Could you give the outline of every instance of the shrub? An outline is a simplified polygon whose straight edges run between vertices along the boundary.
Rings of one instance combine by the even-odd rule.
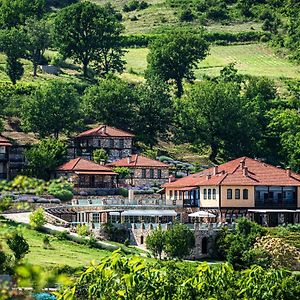
[[[27,242],[23,236],[19,233],[15,232],[10,236],[8,237],[6,242],[8,246],[14,254],[15,258],[17,261],[23,258],[29,251],[29,246]]]
[[[182,22],[189,22],[193,21],[194,17],[194,16],[191,10],[190,9],[186,9],[184,10],[180,13],[179,20]]]
[[[128,189],[122,188],[120,188],[119,191],[120,195],[122,195],[124,197],[128,197]]]
[[[130,242],[128,238],[124,241],[124,245],[127,247],[131,246],[130,245]]]
[[[85,224],[81,224],[77,225],[76,229],[76,233],[80,236],[88,236],[89,234],[89,229],[87,225]]]
[[[107,162],[108,158],[108,156],[105,150],[103,149],[97,149],[93,151],[93,159],[96,163]]]
[[[39,208],[30,214],[30,226],[33,228],[38,228],[46,224],[46,220],[43,208]]]
[[[66,189],[51,189],[51,192],[49,192],[50,194],[59,199],[62,201],[68,201],[72,200],[73,196],[73,194],[70,190]]]
[[[86,239],[85,243],[87,247],[88,246],[90,248],[99,248],[97,243],[98,243],[97,239],[93,236],[89,237],[91,238]]]
[[[64,240],[68,239],[68,231],[66,230],[62,231],[58,231],[54,233],[55,237],[59,240]]]
[[[11,207],[12,201],[12,197],[10,196],[5,196],[1,198],[0,201],[0,213],[5,211],[9,209]]]

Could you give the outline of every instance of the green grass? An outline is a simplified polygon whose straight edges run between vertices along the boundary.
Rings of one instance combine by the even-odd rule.
[[[232,62],[236,63],[236,67],[242,75],[243,74],[258,76],[266,76],[274,79],[285,78],[289,78],[300,79],[300,66],[296,65],[284,58],[278,57],[271,48],[263,44],[247,44],[245,45],[213,46],[211,47],[209,56],[199,64],[199,68],[195,73],[197,79],[201,79],[204,75],[217,76],[222,68]],[[140,49],[129,49],[125,56],[127,63],[126,69],[127,73],[133,72],[139,75],[133,75],[130,77],[135,78],[142,75],[147,66],[146,58],[149,50],[141,47]]]
[[[67,265],[73,267],[87,266],[92,260],[98,261],[105,256],[111,255],[111,251],[104,250],[92,249],[85,246],[77,244],[73,242],[64,240],[59,240],[56,238],[49,235],[51,242],[52,249],[43,249],[43,238],[45,234],[29,229],[23,225],[19,225],[25,238],[29,244],[30,248],[30,252],[24,257],[29,263],[42,266],[47,269],[59,265]],[[1,234],[3,231],[3,226],[5,223],[16,228],[16,224],[0,219],[0,241],[7,251],[7,247],[5,243],[4,238]]]

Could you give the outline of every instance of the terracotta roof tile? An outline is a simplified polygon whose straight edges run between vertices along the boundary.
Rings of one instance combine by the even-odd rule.
[[[151,159],[147,157],[138,154],[134,154],[134,155],[118,160],[108,165],[115,167],[133,167],[131,168],[140,167],[158,167],[169,168],[170,166],[157,160]],[[129,161],[130,159],[130,163]]]
[[[109,137],[134,137],[134,135],[128,132],[109,126],[105,125],[101,125],[97,127],[83,132],[76,136],[76,138],[92,136]]]
[[[246,157],[241,157],[218,166],[216,175],[214,175],[214,168],[208,169],[196,174],[191,175],[170,183],[165,184],[164,187],[170,188],[174,187],[175,188],[187,186],[216,185],[249,185],[290,186],[300,186],[300,175],[292,172],[285,170],[257,160]]]
[[[83,171],[108,172],[112,174],[112,175],[116,174],[110,168],[106,166],[100,165],[96,163],[80,157],[79,157],[69,161],[57,168],[58,171]]]
[[[0,146],[12,146],[12,145],[9,140],[4,137],[0,135]]]

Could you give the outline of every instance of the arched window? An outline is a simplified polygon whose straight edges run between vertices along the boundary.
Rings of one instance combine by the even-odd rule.
[[[211,189],[208,189],[208,199],[211,199]]]
[[[235,199],[240,199],[240,189],[235,189]]]
[[[203,191],[205,201],[207,198],[207,189],[205,189]]]
[[[247,200],[248,198],[248,189],[243,189],[243,199]]]
[[[201,243],[202,254],[207,254],[208,252],[208,241],[207,237],[203,237]]]
[[[212,192],[213,199],[216,199],[216,189],[213,189]]]
[[[232,199],[232,189],[227,189],[227,199]]]

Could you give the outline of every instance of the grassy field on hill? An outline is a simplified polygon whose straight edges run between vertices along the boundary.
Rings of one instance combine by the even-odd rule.
[[[77,244],[73,242],[64,240],[59,240],[56,238],[49,235],[51,242],[52,249],[43,249],[43,238],[45,234],[29,229],[25,226],[19,225],[22,231],[25,238],[29,244],[30,248],[30,252],[26,255],[25,259],[27,259],[29,263],[42,266],[46,268],[49,268],[60,265],[60,266],[67,265],[73,267],[77,267],[89,265],[92,260],[99,261],[103,257],[111,254],[111,252],[106,250],[91,249],[86,246]],[[3,231],[3,225],[8,222],[3,219],[0,219],[0,242],[3,241],[4,249],[7,249],[6,245],[1,234]]]
[[[217,76],[222,68],[232,62],[236,62],[236,67],[241,73],[256,76],[266,76],[274,79],[285,78],[293,78],[300,79],[300,66],[294,64],[286,59],[277,56],[273,50],[264,44],[248,44],[244,45],[214,46],[211,47],[209,56],[199,64],[199,68],[196,72],[196,78],[200,80],[203,75]],[[127,72],[133,74],[135,73],[141,77],[147,66],[146,58],[149,50],[145,48],[139,48],[137,49],[129,49],[125,56],[125,60],[127,61]]]

